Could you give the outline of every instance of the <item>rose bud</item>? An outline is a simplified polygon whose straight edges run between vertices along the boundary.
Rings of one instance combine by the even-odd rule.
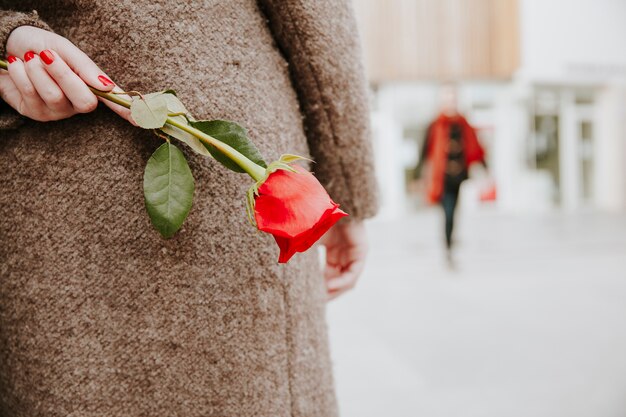
[[[290,165],[296,172],[283,169],[279,169],[271,173],[268,177],[258,188],[255,198],[254,215],[258,229],[273,235],[280,249],[279,263],[285,263],[297,252],[303,252],[308,249],[319,239],[341,218],[348,214],[339,209],[339,205],[332,201],[327,192],[312,173],[297,165]]]

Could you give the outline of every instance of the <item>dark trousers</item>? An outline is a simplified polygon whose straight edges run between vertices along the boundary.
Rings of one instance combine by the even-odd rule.
[[[454,217],[458,199],[460,187],[445,187],[441,201],[445,216],[445,231],[446,245],[449,250],[452,245],[452,237],[454,222]]]

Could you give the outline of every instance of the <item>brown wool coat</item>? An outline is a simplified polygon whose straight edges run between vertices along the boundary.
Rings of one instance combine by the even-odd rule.
[[[21,119],[2,103],[0,134],[0,415],[13,417],[98,416],[331,417],[337,415],[326,331],[323,283],[315,251],[297,255],[288,265],[277,265],[278,250],[271,236],[257,233],[246,221],[244,195],[251,180],[186,151],[196,182],[195,201],[187,222],[172,240],[163,240],[152,227],[143,207],[142,178],[145,162],[161,141],[149,132],[135,128],[101,105],[97,111],[58,122],[43,123]],[[241,122],[269,161],[288,151],[314,157],[313,169],[332,195],[354,219],[368,218],[376,211],[366,92],[355,26],[348,0],[227,0],[181,1],[159,0],[0,0],[0,53],[4,56],[9,31],[21,25],[47,27],[72,41],[96,61],[121,87],[149,92],[173,87],[197,118],[222,118]]]

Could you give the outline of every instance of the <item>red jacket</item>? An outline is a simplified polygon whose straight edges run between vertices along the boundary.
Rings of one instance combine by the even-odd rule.
[[[460,124],[462,135],[461,141],[465,158],[465,167],[468,168],[474,163],[484,161],[484,151],[479,142],[475,131],[463,116],[459,115],[453,116],[448,116],[441,114],[431,125],[426,140],[426,157],[431,165],[431,174],[426,188],[428,200],[432,203],[439,202],[443,193],[444,181],[446,166],[448,158],[449,130],[452,123]]]

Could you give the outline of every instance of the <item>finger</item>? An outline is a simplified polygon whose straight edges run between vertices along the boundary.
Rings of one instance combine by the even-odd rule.
[[[338,277],[328,280],[326,283],[327,290],[332,291],[340,290],[349,289],[353,288],[356,283],[357,279],[357,274],[350,272],[346,272]]]
[[[23,100],[21,93],[10,76],[7,72],[0,72],[0,98],[3,100],[13,108],[22,113],[21,109]]]
[[[122,106],[112,102],[106,99],[99,97],[98,99],[117,114],[123,118],[129,121],[134,124],[130,115],[130,110]]]
[[[53,51],[69,68],[83,83],[101,91],[110,91],[119,92],[123,91],[83,52],[70,42],[59,42],[58,50]],[[119,105],[101,97],[96,98],[103,103],[121,117],[136,125],[131,116],[130,110],[123,106]],[[130,101],[131,97],[124,95],[120,95],[120,97]]]
[[[341,274],[341,268],[338,267],[327,263],[324,270],[324,276],[325,280],[329,280],[340,276]]]
[[[24,56],[24,65],[28,76],[41,98],[48,107],[55,112],[62,113],[69,113],[72,108],[71,104],[61,89],[47,72],[43,66],[41,59],[33,52],[29,51]]]
[[[138,126],[132,118],[130,111],[130,110],[120,105],[114,103],[110,101],[103,98],[99,98],[100,102],[101,101],[108,107],[121,117],[125,119],[135,126]]]
[[[22,57],[27,51],[39,51],[47,48],[46,43],[49,42],[50,38],[60,36],[48,31],[31,26],[21,26],[11,33],[6,43],[7,53],[15,56]],[[24,33],[16,38],[12,35],[19,30]]]
[[[326,283],[327,289],[330,291],[335,290],[346,289],[350,289],[354,287],[364,268],[364,264],[365,264],[363,259],[359,259],[352,262],[342,271],[340,275],[327,280]]]
[[[108,92],[113,91],[121,92],[123,90],[116,86],[109,76],[103,72],[91,58],[67,39],[59,37],[54,42],[54,50],[65,62],[72,70],[76,74],[88,85],[99,90]],[[98,100],[103,102],[108,107],[123,118],[136,125],[130,114],[130,110],[106,99],[98,97]],[[121,96],[130,101],[131,98],[127,96]]]
[[[355,260],[361,257],[362,248],[358,247],[354,247],[346,244],[342,242],[333,247],[327,247],[326,254],[326,261],[328,264],[340,267],[345,267]]]
[[[349,271],[353,273],[357,276],[357,278],[362,274],[365,267],[365,258],[363,257],[359,257],[359,258],[351,263],[349,267]]]
[[[341,288],[343,289],[335,290],[331,290],[327,291],[327,301],[329,301],[339,297],[340,296],[350,291],[352,289],[350,288]]]
[[[346,292],[348,291],[346,290],[342,291],[332,291],[327,293],[327,301],[330,301],[335,299]]]
[[[130,109],[112,102],[106,99],[99,97],[99,100],[103,102],[108,107],[120,116],[125,119],[129,121],[132,125],[138,126],[134,121],[131,116]],[[132,97],[126,95],[119,95],[117,96],[130,102]],[[116,85],[115,88],[111,91],[116,92],[122,92],[123,90]]]
[[[116,84],[93,62],[91,58],[67,39],[63,38],[58,38],[53,49],[59,54],[68,65],[84,82],[90,86],[103,91],[112,91]]]
[[[327,282],[327,300],[331,300],[353,289],[355,286],[358,279],[358,275],[350,273],[351,274],[345,274],[340,277]]]
[[[75,73],[71,69],[57,53],[51,50],[42,50],[39,55],[46,71],[56,83],[70,102],[75,111],[81,113],[87,113],[93,111],[97,108],[98,102],[97,98],[91,91],[82,79]]]
[[[19,102],[16,106],[6,101],[19,112],[24,115],[39,114],[43,112],[47,107],[38,93],[27,74],[23,61],[15,57],[9,57],[8,74],[14,85],[20,95]]]

